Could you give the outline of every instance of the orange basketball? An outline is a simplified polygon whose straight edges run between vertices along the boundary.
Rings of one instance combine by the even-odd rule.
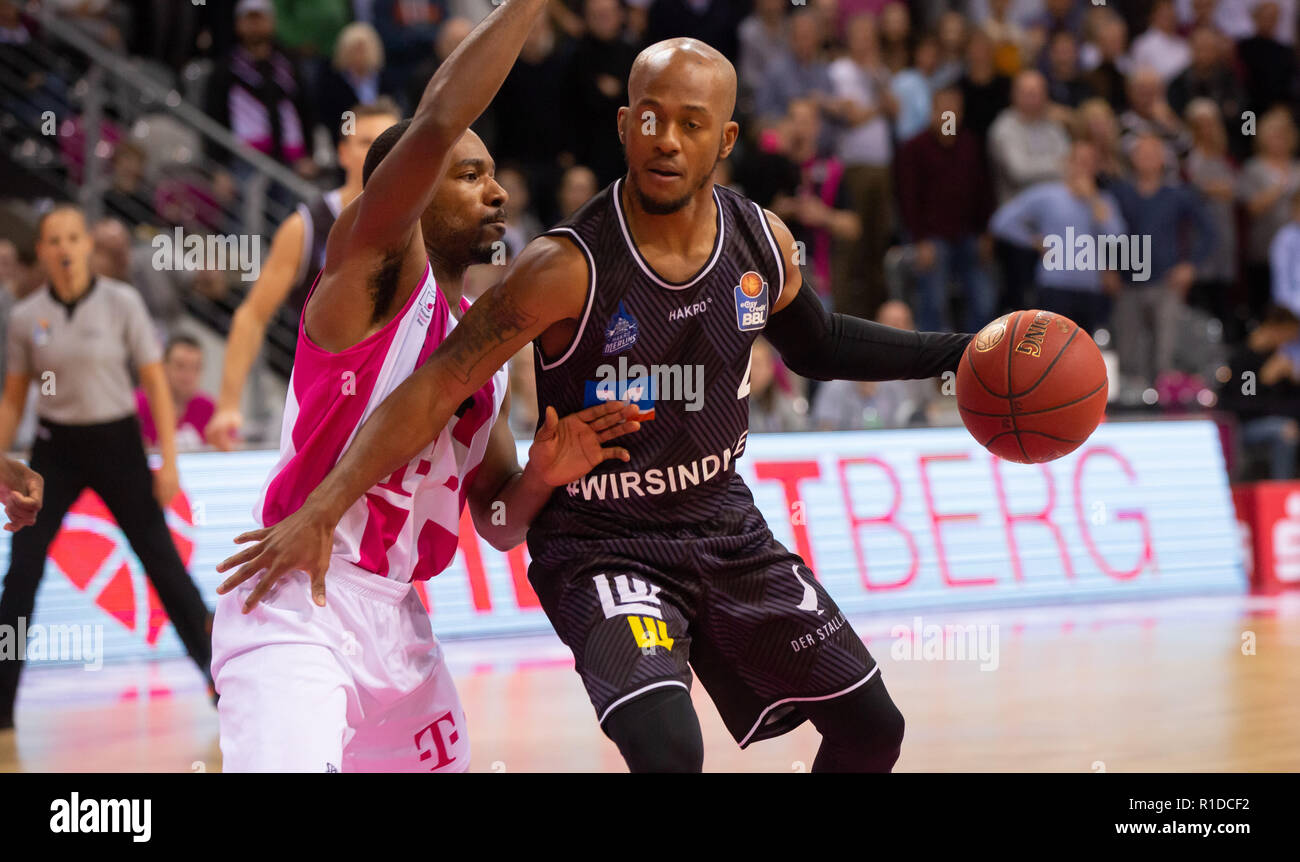
[[[1065,316],[1041,310],[1022,310],[1005,315],[985,326],[969,344],[960,362],[956,380],[956,394],[963,423],[979,443],[1003,459],[1021,463],[1047,462],[1070,453],[1086,440],[1103,418],[1108,392],[1106,369],[1101,353],[1090,336]]]

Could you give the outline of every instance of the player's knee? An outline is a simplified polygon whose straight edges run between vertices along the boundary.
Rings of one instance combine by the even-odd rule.
[[[672,686],[649,693],[615,709],[607,718],[602,728],[618,747],[632,773],[658,772],[663,773],[680,773],[701,772],[703,762],[703,742],[698,720],[686,689]]]
[[[818,771],[889,772],[899,757],[905,732],[905,719],[890,697],[882,682],[877,680],[842,698],[826,702],[813,718],[823,737],[823,744],[813,768]]]

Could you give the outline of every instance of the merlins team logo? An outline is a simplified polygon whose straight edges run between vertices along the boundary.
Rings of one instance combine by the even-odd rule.
[[[764,328],[768,314],[768,285],[757,272],[747,271],[741,277],[738,284],[734,289],[738,328],[742,331],[760,330]]]
[[[603,350],[603,354],[607,356],[620,353],[628,349],[636,342],[638,335],[638,325],[636,319],[628,313],[622,301],[620,301],[617,312],[610,320],[605,330],[605,342]]]
[[[994,348],[1001,342],[1006,332],[1007,314],[987,324],[975,337],[974,346],[976,351],[985,352]]]

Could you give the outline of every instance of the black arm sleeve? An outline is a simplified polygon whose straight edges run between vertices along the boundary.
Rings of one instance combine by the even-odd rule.
[[[791,371],[801,376],[824,381],[835,379],[870,381],[931,378],[956,370],[962,354],[973,335],[963,333],[939,333],[902,330],[847,315],[828,313],[813,292],[805,287],[801,289],[790,304],[770,317],[764,333]]]

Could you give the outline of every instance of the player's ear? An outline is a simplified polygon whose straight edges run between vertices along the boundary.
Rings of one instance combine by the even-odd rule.
[[[727,158],[734,148],[739,132],[739,124],[733,121],[729,121],[724,125],[722,139],[722,145],[719,153],[720,158]]]
[[[625,120],[630,108],[627,106],[623,106],[618,109],[616,122],[618,134],[621,142],[626,145],[625,128]]]

